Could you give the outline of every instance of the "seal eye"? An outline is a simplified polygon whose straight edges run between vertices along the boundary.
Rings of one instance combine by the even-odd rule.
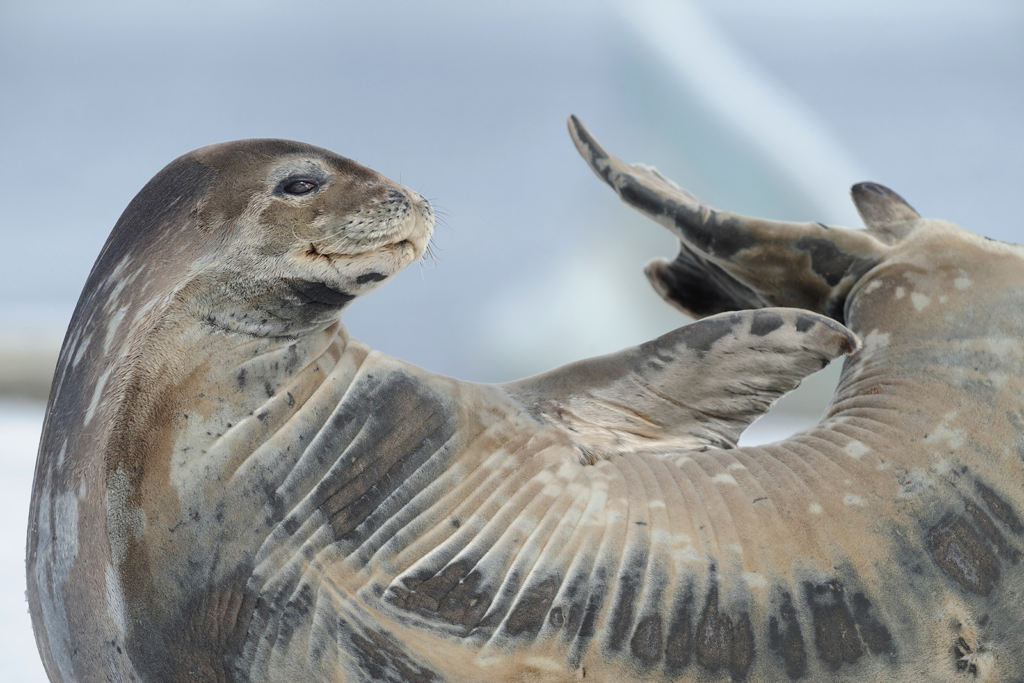
[[[317,187],[316,183],[306,180],[297,180],[295,181],[289,182],[282,188],[285,193],[293,195],[301,195],[306,194],[312,191]]]

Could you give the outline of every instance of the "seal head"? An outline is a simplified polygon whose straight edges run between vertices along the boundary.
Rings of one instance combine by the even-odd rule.
[[[353,299],[374,289],[423,254],[432,231],[433,213],[425,199],[355,162],[322,149],[286,141],[262,140],[211,146],[192,153],[197,163],[217,169],[224,182],[214,182],[196,210],[196,229],[215,239],[199,267],[204,295],[196,305],[204,308],[211,322],[232,329],[258,335],[294,334],[332,318]],[[251,152],[239,155],[240,144]]]

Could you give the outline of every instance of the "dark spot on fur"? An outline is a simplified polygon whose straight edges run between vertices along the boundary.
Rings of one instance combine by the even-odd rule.
[[[994,490],[979,482],[976,482],[977,489],[985,503],[994,516],[1004,524],[1014,533],[1018,535],[1024,535],[1024,526],[1012,506],[1002,498],[996,494]]]
[[[289,599],[278,619],[278,630],[277,641],[283,647],[287,647],[293,637],[295,630],[303,625],[314,603],[314,587],[309,583],[303,583],[295,595]]]
[[[754,315],[750,330],[751,334],[762,337],[782,327],[784,323],[783,317],[774,312],[756,311]]]
[[[650,666],[656,663],[661,656],[662,636],[662,620],[660,614],[655,613],[641,618],[630,642],[630,651],[643,665]]]
[[[610,613],[610,630],[608,648],[613,652],[620,650],[628,637],[633,622],[634,606],[641,581],[645,568],[646,558],[642,556],[635,556],[625,563],[624,571],[618,576],[617,599]]]
[[[574,643],[569,655],[569,664],[574,669],[579,667],[584,653],[595,634],[595,626],[603,606],[605,597],[609,590],[606,571],[604,567],[598,566],[593,573],[585,605],[579,618],[579,626]],[[570,621],[574,616],[572,608],[570,614]]]
[[[806,599],[811,610],[816,646],[820,658],[831,670],[838,670],[843,663],[853,664],[863,653],[863,647],[857,632],[854,619],[845,601],[843,584],[836,580],[822,584],[804,583]]]
[[[861,637],[872,655],[882,654],[889,655],[894,655],[896,651],[892,637],[888,629],[871,614],[872,606],[870,602],[863,593],[859,592],[853,594],[852,602],[855,620]]]
[[[691,349],[706,352],[710,350],[714,343],[731,333],[738,319],[735,315],[724,318],[718,318],[698,321],[686,326],[680,330],[683,342]]]
[[[393,637],[382,631],[367,631],[364,636],[352,631],[349,638],[353,646],[351,651],[357,664],[366,674],[366,679],[377,682],[396,683],[435,683],[443,679],[435,672],[415,662]]]
[[[583,611],[583,590],[586,585],[586,576],[581,573],[573,577],[566,586],[563,597],[568,606],[564,616],[565,631],[563,636],[567,639],[574,637],[579,627]]]
[[[472,569],[472,563],[467,560],[459,560],[448,565],[438,573],[428,578],[408,578],[404,580],[405,587],[396,584],[391,587],[391,601],[397,606],[457,626],[462,626],[466,634],[479,624],[491,602],[490,593],[482,589],[483,578],[479,571]]]
[[[540,629],[557,592],[560,582],[558,577],[553,577],[546,578],[538,584],[525,586],[523,591],[509,615],[504,627],[505,632],[509,635],[514,637],[524,634],[535,635]]]
[[[749,616],[745,611],[734,617],[719,611],[718,586],[713,584],[708,593],[705,607],[695,633],[695,651],[696,659],[699,664],[713,673],[722,668],[727,668],[734,681],[744,680],[753,660],[754,654],[754,641],[752,628]]]
[[[358,284],[363,284],[382,281],[388,278],[387,276],[381,273],[373,272],[358,275],[355,281]]]
[[[969,655],[974,654],[974,651],[969,645],[963,637],[957,639],[953,647],[953,656],[956,669],[970,674],[977,675],[977,667],[975,662],[970,659]]]
[[[800,626],[792,600],[791,595],[787,592],[783,592],[778,617],[772,616],[769,620],[769,648],[783,660],[786,672],[790,679],[796,680],[807,674],[807,658],[805,646]]]
[[[236,386],[239,391],[241,391],[245,389],[247,382],[247,372],[245,368],[242,368],[238,373],[236,377]]]
[[[691,615],[692,605],[692,595],[688,589],[683,597],[677,599],[673,609],[666,642],[666,669],[670,675],[677,674],[689,664],[693,649],[692,619]]]
[[[975,504],[967,502],[964,509],[973,521],[976,527],[986,539],[996,547],[998,555],[1016,564],[1021,560],[1021,552],[1010,545],[991,518],[987,515]]]
[[[375,378],[365,375],[350,386],[342,410],[338,410],[317,435],[316,441],[307,450],[307,458],[320,458],[329,469],[310,495],[329,519],[337,538],[359,543],[374,533],[389,517],[389,513],[404,506],[416,494],[408,487],[402,487],[417,470],[425,465],[441,467],[453,457],[452,451],[442,449],[454,430],[454,422],[441,398],[406,373],[396,371],[384,373]]]
[[[706,254],[723,259],[729,259],[742,250],[755,246],[758,240],[756,236],[743,225],[744,219],[729,216],[713,211],[709,221],[705,223],[701,209],[695,210],[688,206],[671,202],[669,212],[687,240]]]
[[[997,558],[988,545],[966,521],[959,517],[945,519],[930,530],[927,537],[927,545],[934,561],[948,578],[965,591],[984,596],[989,595],[999,580],[1000,570]]]
[[[813,317],[803,314],[798,314],[796,320],[796,330],[801,333],[805,333],[814,327],[818,321]]]
[[[835,287],[843,278],[854,262],[855,257],[840,250],[838,246],[831,240],[806,234],[795,242],[796,248],[806,252],[810,255],[811,263],[811,270],[823,278],[830,287]]]
[[[811,270],[822,278],[830,287],[835,288],[843,279],[848,277],[854,281],[858,280],[862,276],[876,264],[877,260],[873,258],[867,258],[843,252],[833,241],[825,238],[807,235],[798,239],[795,244],[796,248],[809,254],[811,261]],[[845,302],[845,291],[842,296],[842,301],[833,302],[841,311]]]
[[[551,610],[548,620],[552,627],[557,628],[561,628],[565,622],[562,607],[558,606]]]

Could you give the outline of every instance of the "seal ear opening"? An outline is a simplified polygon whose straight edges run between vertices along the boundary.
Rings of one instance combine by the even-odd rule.
[[[884,186],[871,182],[861,182],[851,188],[852,199],[859,214],[869,230],[890,235],[898,239],[906,236],[920,216],[901,196]]]

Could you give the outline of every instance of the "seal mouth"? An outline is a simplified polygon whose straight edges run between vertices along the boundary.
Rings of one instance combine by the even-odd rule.
[[[417,240],[415,235],[357,251],[334,251],[326,249],[315,242],[307,242],[302,254],[308,259],[320,262],[334,270],[344,269],[346,265],[367,262],[376,263],[375,269],[385,271],[392,275],[422,257],[426,252],[428,240]]]

